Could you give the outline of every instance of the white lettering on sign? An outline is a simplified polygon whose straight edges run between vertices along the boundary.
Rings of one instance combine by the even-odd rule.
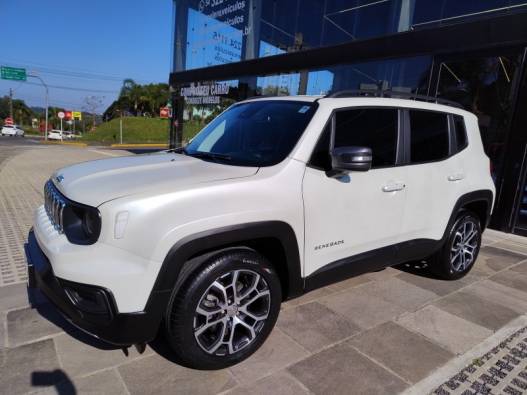
[[[208,96],[204,97],[186,97],[184,101],[188,104],[195,105],[216,104],[220,104],[220,99],[222,99],[218,96]]]
[[[192,83],[189,87],[185,87],[181,89],[180,94],[185,98],[185,102],[189,104],[193,104],[197,105],[204,104],[220,104],[220,99],[219,95],[226,95],[230,92],[230,87],[227,83],[222,83],[204,84],[204,85]]]
[[[236,1],[235,3],[228,4],[228,0],[201,0],[199,4],[199,11],[211,17],[216,19],[230,14],[236,12],[243,11],[246,6],[245,0]],[[222,8],[209,12],[209,8],[212,9],[216,8],[222,6]]]

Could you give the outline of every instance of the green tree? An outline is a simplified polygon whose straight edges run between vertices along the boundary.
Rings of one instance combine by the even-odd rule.
[[[29,108],[23,100],[13,99],[13,115],[15,123],[22,125],[31,125],[31,119],[36,116],[35,112]],[[10,106],[9,102],[10,100],[8,96],[0,98],[0,119],[3,122],[4,119],[10,116]]]
[[[158,117],[160,108],[166,105],[170,96],[169,86],[165,83],[141,85],[130,79],[125,79],[123,83],[118,99],[113,102],[106,110],[103,116],[105,120],[110,120],[123,114],[132,114],[136,116],[143,116]]]

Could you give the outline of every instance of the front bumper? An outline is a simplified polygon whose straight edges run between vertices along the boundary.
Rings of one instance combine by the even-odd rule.
[[[58,308],[68,321],[85,332],[109,343],[120,346],[128,346],[151,341],[156,337],[167,300],[166,293],[152,293],[144,311],[133,313],[118,313],[112,293],[108,290],[101,287],[65,281],[55,276],[49,261],[38,244],[35,234],[30,230],[26,247],[26,253],[28,265],[28,286],[39,288],[46,297]]]

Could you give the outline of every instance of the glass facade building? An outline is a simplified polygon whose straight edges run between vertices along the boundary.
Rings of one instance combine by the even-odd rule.
[[[478,116],[485,149],[491,160],[491,172],[497,188],[496,206],[491,226],[498,229],[527,235],[527,121],[526,117],[527,95],[526,59],[527,41],[527,0],[174,0],[173,64],[170,79],[175,109],[171,145],[180,145],[188,129],[205,122],[233,102],[260,95],[321,95],[341,90],[382,89],[440,97],[456,101]]]

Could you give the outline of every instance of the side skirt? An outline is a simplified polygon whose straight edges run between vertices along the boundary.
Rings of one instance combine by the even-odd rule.
[[[377,249],[336,261],[325,266],[305,278],[304,291],[308,292],[341,281],[363,274],[380,270],[392,266],[407,262],[426,258],[438,250],[443,245],[443,240],[420,239],[416,239]]]

